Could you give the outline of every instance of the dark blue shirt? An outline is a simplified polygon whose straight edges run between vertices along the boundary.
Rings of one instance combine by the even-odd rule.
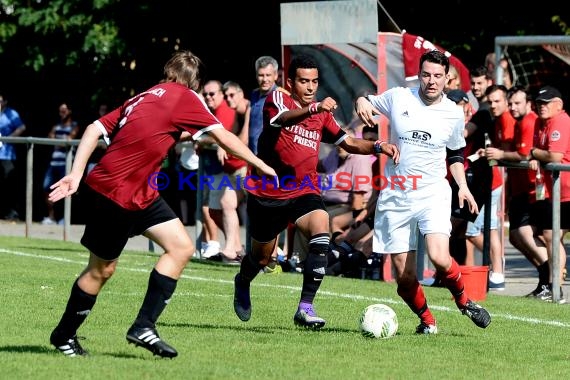
[[[275,90],[278,87],[275,83],[267,93],[263,94],[260,93],[259,88],[252,91],[250,102],[251,106],[250,119],[249,125],[248,146],[253,153],[257,155],[258,151],[257,146],[259,137],[263,129],[263,107],[266,99],[269,93]]]

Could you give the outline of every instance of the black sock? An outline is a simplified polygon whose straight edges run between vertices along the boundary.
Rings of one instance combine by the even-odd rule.
[[[328,261],[327,258],[328,248],[329,250],[330,239],[327,233],[313,235],[309,242],[309,252],[305,261],[303,272],[303,282],[301,294],[301,302],[312,303],[325,275]]]
[[[240,268],[240,278],[244,285],[249,285],[257,275],[263,267],[255,260],[254,261],[253,255],[249,252],[242,260]]]
[[[350,243],[346,241],[343,241],[337,246],[343,249],[346,254],[347,252],[347,254],[353,251],[354,247]]]
[[[343,232],[341,231],[336,231],[332,233],[332,236],[330,240],[333,242],[335,242],[336,238],[341,235],[342,235]]]
[[[134,324],[138,327],[155,327],[155,324],[158,318],[170,300],[176,288],[177,280],[161,274],[154,269],[153,269],[149,277],[148,286],[144,300]]]
[[[58,336],[62,337],[62,339],[68,339],[76,335],[77,330],[85,320],[96,302],[97,296],[88,294],[78,287],[78,280],[76,280],[72,287],[65,311],[60,321],[54,331],[56,331]]]
[[[549,283],[550,273],[549,262],[548,260],[538,266],[537,268],[539,281],[539,285],[548,285]]]

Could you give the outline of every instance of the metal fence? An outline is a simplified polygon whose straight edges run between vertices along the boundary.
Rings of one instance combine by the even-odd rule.
[[[561,300],[560,287],[561,285],[560,280],[562,268],[560,266],[560,255],[565,253],[560,251],[560,241],[562,237],[560,227],[560,200],[561,196],[560,183],[560,172],[565,171],[570,171],[570,164],[549,163],[541,166],[542,168],[552,172],[553,184],[552,195],[551,193],[553,210],[552,215],[552,227],[553,225],[552,236],[552,285],[553,301],[557,302]],[[518,163],[514,162],[499,161],[499,165],[509,168],[528,169],[530,163],[523,161]],[[502,236],[505,235],[503,230]]]
[[[34,145],[41,145],[62,146],[67,148],[66,163],[66,172],[69,172],[72,166],[74,147],[78,145],[81,140],[63,140],[46,138],[26,137],[0,137],[0,142],[27,145],[26,164],[25,226],[25,235],[29,238],[32,224],[33,198]],[[560,288],[560,274],[562,269],[560,266],[560,246],[559,242],[561,238],[560,223],[560,171],[570,171],[570,165],[565,164],[550,163],[542,166],[544,169],[552,172],[553,182],[552,200],[553,210],[552,222],[553,228],[552,265],[552,269],[553,301],[557,302],[561,299]],[[67,197],[64,201],[64,212],[63,241],[69,240],[70,234],[71,206],[71,198]],[[512,168],[529,169],[529,163],[524,161],[519,163],[511,162],[499,161],[499,165],[508,168]],[[500,234],[504,237],[504,229]],[[198,218],[196,218],[197,227],[199,222]],[[201,199],[200,193],[197,200]],[[149,244],[149,250],[153,246]],[[501,248],[504,250],[504,243]],[[197,211],[201,208],[197,206]],[[484,234],[485,238],[489,235]]]

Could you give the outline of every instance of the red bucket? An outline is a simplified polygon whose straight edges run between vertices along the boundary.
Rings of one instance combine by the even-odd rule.
[[[481,301],[486,299],[487,292],[487,288],[488,266],[460,266],[460,270],[464,281],[465,291],[469,299],[476,301]]]

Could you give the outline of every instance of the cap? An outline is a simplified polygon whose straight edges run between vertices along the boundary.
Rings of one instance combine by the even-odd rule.
[[[553,100],[555,98],[562,98],[560,91],[555,88],[551,86],[544,86],[539,90],[537,95],[535,101],[540,102],[549,102]]]
[[[455,89],[450,91],[446,94],[448,98],[456,103],[459,103],[460,101],[469,102],[469,99],[467,94],[463,91],[458,89]]]

